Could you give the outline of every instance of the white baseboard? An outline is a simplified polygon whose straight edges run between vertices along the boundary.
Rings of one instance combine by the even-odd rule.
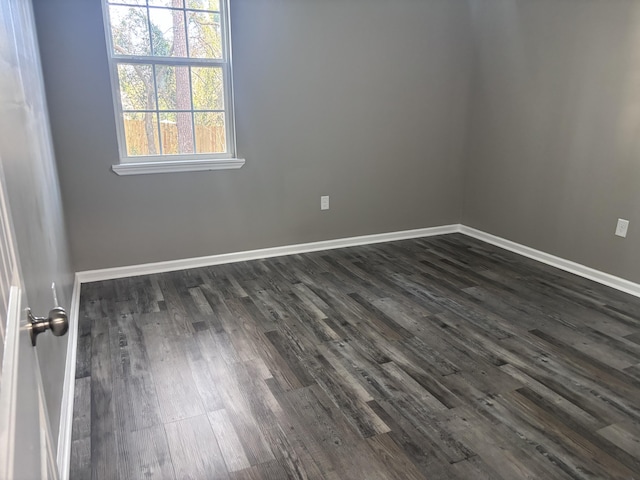
[[[459,232],[460,224],[451,225],[353,237],[270,248],[185,259],[137,265],[78,272],[77,275],[81,283],[108,280],[133,276],[161,273],[193,268],[245,261],[318,251],[394,241],[447,234]]]
[[[142,275],[161,273],[193,268],[260,259],[363,245],[456,233],[460,233],[533,259],[630,294],[640,297],[640,284],[535,249],[461,224],[452,224],[442,226],[345,238],[246,251],[144,264],[78,272],[76,276],[76,283],[86,283]]]
[[[513,252],[563,270],[632,295],[640,298],[640,284],[594,269],[590,267],[546,253],[517,243],[464,225],[460,225],[459,232],[466,235]]]
[[[58,437],[57,458],[57,462],[59,474],[61,480],[68,480],[70,473],[71,447],[72,438],[73,416],[76,365],[78,330],[81,283],[76,274],[73,289],[69,313],[68,314],[69,322],[68,340],[61,410]]]
[[[130,266],[78,272],[75,281],[69,317],[70,321],[69,338],[65,375],[57,457],[61,480],[68,480],[69,474],[73,417],[73,408],[79,313],[80,288],[83,283],[174,271],[186,269],[318,251],[432,236],[456,233],[460,233],[577,275],[635,296],[640,298],[640,284],[635,283],[597,270],[505,239],[461,224],[361,236],[240,252]]]

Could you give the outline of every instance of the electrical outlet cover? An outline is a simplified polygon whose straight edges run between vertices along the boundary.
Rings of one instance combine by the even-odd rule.
[[[615,235],[622,237],[626,237],[629,225],[629,221],[624,219],[618,219]]]

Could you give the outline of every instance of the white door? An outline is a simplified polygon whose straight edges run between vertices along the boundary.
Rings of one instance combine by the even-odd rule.
[[[30,0],[0,0],[0,123],[2,127],[0,149],[0,479],[58,479],[40,367],[38,359],[38,346],[33,348],[27,327],[26,309],[29,303],[38,305],[36,315],[46,315],[41,305],[55,306],[53,296],[49,294],[47,298],[26,298],[26,289],[41,272],[33,267],[32,248],[37,236],[40,242],[53,243],[40,232],[31,236],[19,235],[26,225],[41,225],[43,216],[48,215],[46,205],[37,204],[37,208],[20,208],[32,205],[37,192],[30,191],[40,187],[32,185],[21,172],[27,168],[34,170],[33,176],[47,174],[44,170],[37,170],[32,157],[42,154],[43,150],[37,148],[45,122],[37,113],[42,109],[33,98],[41,89],[39,75],[32,73],[39,67]],[[10,217],[24,211],[36,212],[32,218]],[[44,336],[39,337],[37,342],[43,348],[48,345]],[[12,166],[12,172],[20,171],[21,175],[9,176],[8,166]],[[40,297],[45,295],[37,294],[32,287],[29,295]],[[16,244],[16,234],[22,239],[20,244]],[[57,232],[50,230],[44,233],[52,235]],[[51,366],[42,364],[43,369]],[[24,168],[16,169],[16,164]]]
[[[4,178],[0,163],[0,257],[2,261],[0,272],[0,334],[3,346],[2,363],[0,369],[0,479],[9,479],[14,480],[54,479],[58,478],[52,447],[52,441],[37,355],[37,347],[33,347],[27,326],[26,309],[28,304],[21,276],[19,261],[14,245],[13,229],[5,193]]]

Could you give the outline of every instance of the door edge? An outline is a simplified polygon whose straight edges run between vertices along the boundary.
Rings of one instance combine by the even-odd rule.
[[[14,470],[14,456],[15,446],[12,440],[15,436],[17,391],[18,374],[17,369],[18,364],[21,315],[21,289],[17,286],[11,286],[7,314],[7,325],[5,341],[5,347],[2,364],[0,383],[4,388],[0,388],[0,478],[12,478]]]
[[[62,400],[61,405],[60,420],[58,436],[58,445],[56,457],[60,480],[68,480],[70,473],[74,401],[77,348],[79,313],[81,283],[76,273],[73,289],[69,313],[69,335],[66,358]]]

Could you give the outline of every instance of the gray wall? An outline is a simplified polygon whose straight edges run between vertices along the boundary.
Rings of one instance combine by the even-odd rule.
[[[46,85],[75,269],[82,270],[144,263],[343,237],[457,223],[461,216],[462,157],[466,132],[471,42],[468,5],[462,0],[234,0],[232,4],[238,151],[248,161],[242,170],[119,177],[109,170],[118,157],[100,5],[98,0],[35,0]],[[320,212],[319,196],[331,195],[331,211]]]
[[[239,154],[248,160],[243,170],[119,177],[109,170],[118,157],[99,1],[35,0],[51,117],[75,268],[80,270],[127,265],[459,222],[626,278],[640,282],[640,208],[640,96],[640,4],[635,0],[328,0],[234,0],[232,4]],[[617,217],[632,220],[627,240],[612,235]],[[320,212],[318,202],[321,194],[331,195],[331,211]]]
[[[36,315],[45,316],[55,304],[51,284],[56,283],[59,304],[69,310],[73,277],[68,255],[60,192],[48,121],[32,13],[29,2],[12,2],[12,11],[3,5],[5,20],[13,19],[13,30],[3,22],[0,32],[0,159],[17,243],[17,247],[28,305]],[[59,423],[67,343],[67,336],[58,338],[48,333],[39,337],[37,351],[41,367],[44,388],[55,444]],[[19,47],[14,49],[14,40]]]
[[[464,223],[523,244],[638,282],[640,273],[640,2],[617,0],[471,0],[475,39],[474,97],[466,167]],[[631,221],[628,237],[624,239],[613,236],[618,216]]]

